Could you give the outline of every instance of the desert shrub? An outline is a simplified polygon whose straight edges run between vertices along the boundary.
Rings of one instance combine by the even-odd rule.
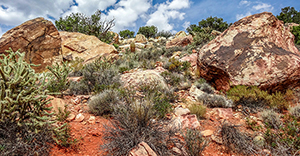
[[[220,31],[222,32],[228,28],[230,24],[229,25],[226,21],[224,22],[222,18],[214,17],[211,16],[207,18],[202,20],[198,23],[198,26],[194,24],[190,25],[187,29],[187,30],[189,33],[194,32],[202,32],[204,28],[211,28],[209,29],[214,30]]]
[[[165,63],[164,68],[170,71],[171,72],[179,72],[177,73],[183,72],[188,70],[191,66],[190,62],[186,61],[182,62],[178,60],[173,57],[174,58],[170,58],[168,62],[169,63]]]
[[[188,108],[189,109],[191,114],[196,114],[198,118],[203,119],[205,118],[206,110],[206,106],[205,106],[201,103],[193,103],[189,105]]]
[[[282,124],[282,121],[280,119],[279,114],[278,114],[272,110],[263,110],[265,111],[261,112],[261,117],[266,125],[271,127],[272,128],[279,129]]]
[[[289,109],[289,113],[297,119],[300,119],[300,105],[296,105],[298,106],[292,107]]]
[[[70,73],[69,74],[68,76],[72,77],[73,75],[73,77],[76,76],[82,76],[82,74],[81,70],[82,70],[84,66],[83,64],[84,60],[80,58],[76,57],[75,60],[69,61],[68,62],[68,66],[74,70]]]
[[[130,150],[138,144],[143,141],[147,143],[158,155],[169,155],[171,151],[167,148],[174,140],[174,136],[177,130],[173,128],[166,129],[164,126],[166,123],[158,119],[154,120],[157,112],[152,108],[153,104],[149,101],[141,98],[132,103],[118,106],[113,114],[113,119],[110,126],[106,126],[106,130],[104,132],[104,138],[107,142],[101,147],[107,152],[106,155],[127,155]]]
[[[209,141],[204,139],[200,131],[196,129],[187,129],[183,132],[182,136],[183,135],[185,141],[185,145],[188,152],[191,156],[201,156],[202,154],[202,153],[209,144]]]
[[[295,37],[295,42],[294,40],[295,44],[300,45],[300,25],[298,26],[294,26],[292,30],[291,31],[292,33]],[[299,13],[299,18],[300,16],[300,11]]]
[[[198,101],[202,101],[205,106],[212,107],[220,107],[224,108],[233,107],[233,102],[231,100],[227,100],[226,97],[225,97],[221,95],[217,95],[204,93],[202,94],[201,95],[197,97]]]
[[[142,34],[146,37],[148,37],[146,38],[152,37],[154,38],[158,30],[157,27],[152,25],[153,26],[146,26],[140,27],[137,33],[138,34]]]
[[[125,30],[123,30],[119,32],[120,37],[125,38],[133,38],[135,33],[134,31],[131,31],[127,29]]]
[[[191,32],[193,35],[193,42],[191,46],[193,47],[191,48],[200,48],[207,43],[215,38],[215,36],[211,34],[211,28],[203,28],[201,32]]]
[[[184,79],[183,75],[177,73],[173,73],[168,71],[165,71],[160,74],[163,76],[167,83],[173,86],[177,86],[181,83],[180,82],[184,81]]]
[[[115,23],[114,19],[107,21],[108,20],[101,21],[101,11],[97,10],[94,14],[89,17],[82,13],[73,13],[63,18],[62,17],[58,20],[55,21],[55,24],[58,30],[72,32],[79,32],[88,35],[93,35],[97,37],[102,41],[107,43],[111,42],[113,38],[112,34],[108,33],[109,30],[113,27],[114,27]]]
[[[50,149],[51,149],[51,145],[49,145],[54,143],[54,141],[52,137],[52,129],[49,125],[45,125],[41,127],[40,131],[37,133],[35,133],[31,126],[22,125],[24,126],[20,129],[20,126],[16,124],[18,123],[12,122],[7,120],[0,123],[0,155],[5,156],[29,155],[45,155],[45,156],[49,155]]]
[[[203,80],[200,80],[196,82],[195,83],[194,85],[199,89],[204,92],[208,94],[214,94],[214,88],[207,83],[206,82],[202,83],[204,82],[200,82]]]
[[[259,147],[256,146],[252,141],[253,139],[246,134],[241,132],[240,131],[237,127],[237,126],[229,124],[230,123],[222,123],[221,128],[221,134],[223,143],[228,151],[233,151],[233,152],[242,154],[247,155],[255,155],[259,154]]]
[[[100,58],[96,60],[92,63],[85,65],[83,69],[81,71],[83,75],[83,79],[78,83],[73,83],[71,87],[70,88],[70,92],[73,93],[77,94],[81,93],[85,93],[96,92],[94,93],[100,92],[106,89],[114,88],[118,88],[120,86],[119,73],[119,72],[115,67],[112,62],[110,62],[100,57]],[[81,92],[80,89],[85,89]]]
[[[119,100],[120,93],[115,89],[107,89],[100,93],[91,97],[90,101],[88,102],[90,110],[90,112],[96,115],[101,115],[110,114],[113,112],[113,108],[115,104],[116,105],[120,103],[120,98]]]
[[[163,48],[162,49],[162,55],[164,55],[164,56],[169,58],[170,57],[172,56],[174,52],[181,51],[185,48],[184,47],[176,46],[175,47],[167,48],[169,49]]]
[[[298,11],[293,7],[292,7],[288,6],[290,7],[285,7],[281,9],[281,11],[280,15],[275,16],[280,20],[281,20],[285,23],[296,23],[300,24],[300,11]]]
[[[73,82],[73,81],[71,82],[69,87],[70,91],[70,94],[77,95],[85,95],[89,94],[91,90],[90,89],[88,85],[85,81],[82,80],[78,82]]]
[[[50,93],[57,94],[61,94],[62,96],[62,92],[68,88],[70,84],[67,78],[69,74],[73,69],[68,66],[67,63],[63,62],[62,61],[62,65],[59,65],[57,62],[56,65],[48,66],[47,65],[47,69],[49,69],[50,73],[47,74],[49,81],[47,88],[50,92]]]
[[[227,92],[228,97],[233,100],[236,104],[237,105],[241,105],[245,108],[249,109],[250,110],[254,113],[256,113],[258,108],[260,110],[265,107],[268,106],[275,109],[281,110],[285,110],[289,107],[289,103],[286,99],[286,94],[280,93],[282,92],[277,92],[270,94],[266,91],[264,91],[255,86],[236,86],[232,88]],[[286,91],[287,95],[290,96],[290,92]]]
[[[168,38],[174,35],[174,34],[169,31],[165,31],[163,30],[159,32],[155,35],[158,37],[163,37]]]
[[[26,53],[14,52],[11,49],[7,51],[9,55],[1,54],[0,66],[0,126],[5,125],[5,127],[0,127],[2,148],[7,152],[3,154],[14,155],[25,155],[32,152],[35,148],[38,153],[47,154],[48,143],[53,141],[60,142],[59,137],[64,136],[63,131],[64,132],[67,124],[60,124],[60,126],[53,126],[52,124],[58,120],[52,118],[53,113],[48,112],[52,110],[48,105],[50,99],[46,100],[48,91],[46,90],[47,84],[45,80],[40,78],[31,67],[33,64],[26,63],[24,59]],[[9,144],[13,142],[18,142],[15,144]],[[31,148],[31,152],[27,150]],[[44,151],[40,151],[41,148]],[[49,138],[50,135],[52,139]]]

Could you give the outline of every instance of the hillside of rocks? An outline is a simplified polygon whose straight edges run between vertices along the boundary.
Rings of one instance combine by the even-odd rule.
[[[104,43],[96,37],[74,32],[58,31],[52,23],[42,18],[32,19],[6,32],[0,39],[0,52],[2,61],[9,49],[24,53],[24,61],[30,64],[40,64],[40,66],[31,66],[38,78],[34,81],[29,77],[23,65],[16,73],[8,71],[10,64],[6,67],[7,62],[1,61],[0,74],[4,73],[9,75],[0,79],[1,99],[9,102],[2,102],[0,110],[2,114],[9,114],[9,108],[14,102],[4,97],[22,91],[18,96],[26,96],[29,82],[38,88],[43,88],[50,110],[46,111],[51,114],[51,126],[68,126],[59,132],[64,135],[51,134],[56,139],[46,144],[39,144],[39,139],[31,145],[23,149],[38,154],[42,148],[47,155],[101,155],[162,156],[169,155],[174,156],[223,155],[227,156],[238,155],[300,155],[300,107],[299,103],[300,91],[300,53],[294,42],[294,36],[290,31],[290,26],[277,19],[272,13],[264,12],[259,14],[248,16],[234,23],[223,32],[213,32],[214,39],[204,45],[198,46],[194,44],[196,37],[181,31],[168,38],[163,37],[147,38],[140,33],[133,38],[124,39],[116,35],[112,44]],[[16,129],[0,126],[0,151],[1,155],[21,155],[17,149],[10,153],[5,151],[12,145],[4,142],[8,134],[1,131],[12,132]],[[27,109],[33,114],[33,106]],[[12,79],[12,82],[6,83],[6,79]],[[36,130],[35,135],[42,134]],[[18,89],[22,84],[26,87]],[[23,142],[17,145],[23,147]],[[38,98],[33,95],[30,99]]]

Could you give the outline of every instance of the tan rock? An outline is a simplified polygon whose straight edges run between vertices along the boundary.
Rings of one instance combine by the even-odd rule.
[[[193,38],[192,35],[189,35],[185,37],[176,38],[170,41],[167,41],[166,46],[167,49],[173,47],[178,46],[183,47],[187,46],[187,45],[192,43],[193,42]]]
[[[146,43],[148,41],[146,37],[142,34],[137,34],[134,41],[136,43]]]
[[[215,132],[211,130],[203,130],[205,131],[201,131],[200,134],[205,137],[210,136]]]
[[[3,53],[10,48],[14,51],[20,50],[25,53],[25,58],[26,62],[36,64],[41,64],[37,67],[32,67],[37,71],[35,72],[40,72],[46,70],[46,66],[50,66],[55,63],[62,61],[61,50],[61,38],[56,28],[51,21],[46,20],[40,17],[28,21],[8,31],[1,37],[0,42],[0,53]]]
[[[99,40],[97,37],[93,36],[86,35],[81,33],[73,32],[67,32],[63,31],[58,33],[60,34],[62,41],[62,50],[63,56],[66,60],[66,58],[73,60],[77,57],[83,59],[83,63],[85,64],[93,61],[101,56],[105,57],[110,58],[110,55],[114,55],[118,53],[114,46],[112,45],[107,44]]]
[[[59,107],[61,111],[64,111],[66,103],[65,103],[63,99],[52,97],[54,96],[48,96],[48,98],[53,98],[50,102],[50,106],[54,107],[52,109],[52,111],[58,113],[59,111]]]
[[[182,38],[187,36],[186,32],[182,31],[180,31],[175,34],[175,38]]]
[[[114,34],[113,40],[111,44],[116,43],[114,44],[119,44],[119,34],[115,32],[109,31],[107,32],[113,34]]]
[[[90,116],[89,120],[88,118],[88,123],[93,124],[95,124],[96,120],[95,116]]]
[[[190,110],[188,108],[176,107],[174,110],[174,114],[179,117],[183,115],[189,115],[190,114]]]
[[[65,120],[70,121],[71,121],[75,119],[76,115],[72,113],[70,114],[69,115],[67,119]]]
[[[85,117],[84,116],[83,114],[79,113],[80,114],[76,115],[76,117],[74,121],[81,122],[83,121]]]
[[[197,72],[218,90],[228,90],[232,86],[240,85],[257,86],[263,89],[271,91],[279,91],[298,86],[300,78],[300,54],[294,43],[294,36],[284,24],[271,13],[264,12],[262,13],[248,16],[236,22],[232,25],[220,35],[206,45],[202,47],[198,53],[197,66]]]
[[[157,156],[157,155],[150,147],[147,143],[143,142],[140,143],[129,152],[129,156]]]

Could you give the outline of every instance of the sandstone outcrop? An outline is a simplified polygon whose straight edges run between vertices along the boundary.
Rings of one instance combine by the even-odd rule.
[[[269,91],[284,90],[288,88],[298,86],[300,78],[300,72],[299,68],[300,64],[300,54],[294,43],[294,37],[286,26],[271,13],[265,12],[249,16],[248,16],[236,22],[220,35],[206,45],[202,47],[198,54],[197,65],[197,69],[201,76],[213,85],[217,90],[228,90],[231,85],[253,85]]]
[[[146,43],[148,41],[146,37],[145,36],[141,34],[137,34],[134,40],[135,43]]]
[[[62,61],[61,52],[61,39],[59,34],[55,26],[51,22],[40,17],[41,18],[36,18],[28,21],[8,31],[1,37],[0,42],[0,53],[3,53],[10,48],[14,51],[20,50],[21,52],[25,52],[25,58],[26,62],[36,64],[40,64],[40,66],[33,68],[38,72],[45,70],[45,67],[49,65],[50,66],[54,63]]]
[[[187,46],[187,45],[192,43],[193,42],[193,38],[192,35],[189,35],[185,37],[181,37],[175,38],[172,40],[171,41],[167,41],[166,46],[167,49],[172,47],[179,46],[183,47]]]
[[[81,33],[73,32],[67,32],[63,31],[59,33],[61,37],[62,41],[61,47],[62,45],[62,50],[63,58],[67,60],[75,60],[76,57],[80,58],[84,60],[83,64],[89,63],[98,58],[101,56],[110,58],[115,56],[118,53],[114,46],[105,43],[99,40],[97,37],[93,36],[86,35]]]

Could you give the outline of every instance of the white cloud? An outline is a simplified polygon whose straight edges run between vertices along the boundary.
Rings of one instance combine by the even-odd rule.
[[[237,20],[241,19],[247,16],[252,15],[253,14],[249,11],[247,13],[243,14],[237,14],[236,17]]]
[[[236,20],[238,20],[242,18],[253,14],[260,13],[266,11],[270,12],[275,8],[271,5],[266,3],[260,2],[256,1],[258,2],[252,2],[244,0],[242,1],[240,1],[239,6],[241,7],[245,7],[243,8],[245,13],[240,14],[236,14]]]
[[[0,28],[0,39],[2,37],[3,33],[1,27]]]
[[[248,6],[252,3],[249,1],[244,0],[240,1],[239,5],[241,6],[244,5]]]
[[[270,5],[265,3],[260,3],[260,4],[253,6],[253,9],[261,11],[272,11],[273,9],[274,8]]]
[[[188,28],[190,26],[190,22],[186,21],[185,21],[182,26],[184,29]]]
[[[159,31],[165,30],[166,31],[170,31],[173,29],[174,25],[172,23],[171,25],[169,19],[176,19],[183,20],[184,18],[185,13],[178,11],[181,9],[187,8],[191,5],[190,4],[189,0],[173,0],[172,2],[168,1],[167,1],[164,3],[159,4],[155,5],[155,8],[157,8],[157,10],[149,16],[149,20],[147,21],[146,25],[156,25],[154,26],[158,27]]]
[[[145,17],[146,15],[145,14],[151,6],[151,0],[122,0],[116,4],[115,8],[108,11],[106,18],[109,19],[115,18],[115,27],[113,27],[113,31],[118,32],[121,30],[122,30],[127,27],[135,27],[136,25],[135,21],[136,22],[139,18],[147,18]]]

